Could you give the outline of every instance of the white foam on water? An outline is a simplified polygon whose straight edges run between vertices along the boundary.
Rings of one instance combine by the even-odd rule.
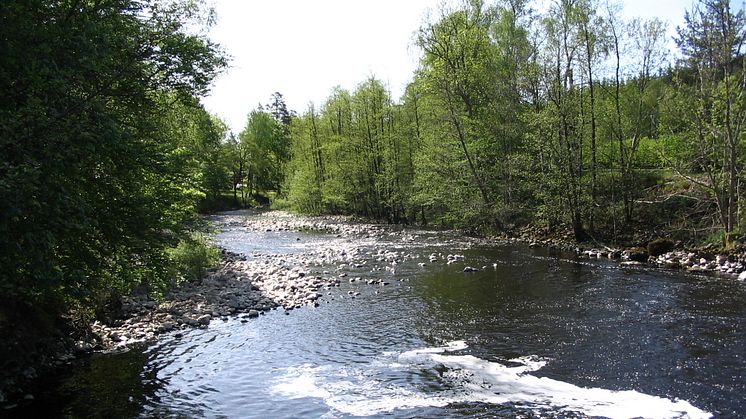
[[[309,397],[316,398],[327,399],[332,395],[327,391],[320,387],[317,383],[317,376],[308,365],[298,368],[293,368],[288,370],[282,380],[275,385],[272,390],[277,394],[281,394],[291,399]]]
[[[544,377],[538,377],[528,374],[545,366],[547,361],[531,357],[522,357],[509,361],[516,366],[509,366],[468,355],[448,354],[468,347],[464,341],[455,341],[441,347],[423,348],[397,354],[389,352],[373,364],[357,367],[335,366],[314,367],[307,365],[297,368],[289,368],[271,389],[272,393],[287,398],[322,398],[330,409],[345,414],[364,416],[386,413],[396,410],[423,407],[442,407],[449,404],[474,402],[496,404],[510,403],[529,409],[549,409],[562,412],[575,412],[587,415],[614,418],[710,418],[711,414],[695,407],[687,401],[668,399],[632,391],[615,391],[598,388],[586,388]],[[418,371],[437,368],[447,368],[441,377],[445,384],[442,391],[432,393],[423,391],[414,384],[392,383],[378,377],[387,371],[398,370]]]
[[[274,394],[292,399],[310,397],[323,399],[327,406],[337,412],[358,416],[368,416],[392,411],[396,409],[402,409],[422,407],[438,407],[447,405],[450,401],[429,396],[412,387],[407,387],[384,382],[370,373],[371,369],[339,367],[335,369],[328,366],[316,367],[305,365],[297,368],[289,368],[286,373],[269,391]],[[380,365],[372,369],[380,371]]]

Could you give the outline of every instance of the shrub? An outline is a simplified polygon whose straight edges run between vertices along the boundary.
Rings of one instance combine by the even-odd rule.
[[[206,269],[216,265],[220,259],[220,252],[203,233],[193,233],[187,238],[181,240],[177,247],[170,249],[169,256],[173,264],[174,272],[174,277],[177,283],[184,281],[196,280],[202,278]]]

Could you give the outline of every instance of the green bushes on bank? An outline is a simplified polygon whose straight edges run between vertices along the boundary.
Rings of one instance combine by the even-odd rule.
[[[220,251],[209,239],[204,233],[193,233],[181,241],[175,248],[169,249],[168,254],[172,264],[172,275],[177,284],[184,281],[190,281],[200,279],[204,276],[206,269],[214,266],[220,261]]]
[[[103,294],[125,294],[138,287],[159,288],[170,282],[171,262],[168,250],[189,237],[187,231],[195,224],[197,203],[229,173],[219,168],[219,146],[225,129],[198,102],[215,76],[227,63],[222,51],[202,35],[195,35],[193,29],[211,20],[199,1],[128,0],[97,2],[25,0],[0,2],[0,166],[0,293],[5,301],[49,307],[92,307]]]

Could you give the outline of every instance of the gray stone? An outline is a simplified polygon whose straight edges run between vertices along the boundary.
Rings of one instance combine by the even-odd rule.
[[[77,341],[74,348],[75,352],[80,353],[84,353],[89,352],[93,350],[93,346],[91,343],[83,341]]]
[[[36,377],[37,375],[35,368],[31,367],[29,367],[22,372],[22,375],[28,379],[32,379]]]
[[[211,321],[212,317],[210,314],[206,314],[201,316],[196,319],[197,324],[202,325],[209,325],[210,321]]]
[[[177,323],[170,321],[169,321],[162,323],[159,329],[162,332],[167,332],[172,330],[176,327]]]

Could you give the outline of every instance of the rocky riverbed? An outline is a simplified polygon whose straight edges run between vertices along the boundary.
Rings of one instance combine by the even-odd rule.
[[[255,213],[246,218],[246,212],[213,218],[221,226],[253,232],[323,232],[338,240],[292,253],[252,253],[244,256],[223,249],[223,261],[219,267],[211,269],[201,281],[185,284],[169,293],[163,301],[157,302],[145,296],[124,298],[122,318],[108,325],[98,322],[91,326],[99,342],[98,348],[107,350],[124,347],[132,343],[151,339],[162,333],[190,327],[208,327],[211,322],[233,316],[249,319],[273,309],[291,310],[307,305],[318,305],[320,299],[343,281],[380,286],[388,285],[388,281],[366,279],[365,273],[385,270],[395,272],[397,264],[408,260],[421,260],[420,265],[436,263],[463,263],[465,273],[487,268],[468,265],[461,255],[436,252],[416,253],[417,245],[437,246],[436,238],[425,231],[399,228],[387,225],[355,222],[344,216],[310,217],[298,216],[279,211]],[[671,268],[718,273],[746,280],[746,255],[673,250],[651,257],[646,249],[580,248],[566,241],[543,241],[526,237],[511,240],[528,242],[530,246],[553,246],[575,251],[580,257],[616,259],[624,266],[649,263]],[[489,243],[483,239],[463,237],[456,232],[439,232],[437,237],[443,244],[467,246]],[[81,346],[93,348],[94,343],[78,342]],[[395,250],[405,243],[407,251]]]
[[[219,227],[255,232],[321,232],[335,239],[296,252],[280,253],[275,252],[239,254],[223,249],[223,259],[220,266],[209,270],[201,280],[185,284],[168,293],[162,301],[156,301],[145,295],[124,298],[120,317],[109,324],[95,322],[92,326],[96,341],[78,343],[84,349],[112,350],[155,338],[159,334],[191,327],[208,327],[211,321],[227,320],[229,316],[238,316],[246,320],[274,309],[292,310],[307,305],[318,305],[321,297],[327,295],[343,281],[372,286],[387,286],[389,281],[366,277],[366,273],[384,271],[395,272],[396,264],[410,259],[421,258],[430,262],[452,263],[458,257],[439,253],[423,255],[394,250],[397,245],[436,244],[433,237],[422,237],[423,232],[376,224],[351,222],[349,217],[303,217],[278,211],[255,213],[240,212],[234,215],[213,217]],[[476,239],[459,239],[462,243],[476,242]],[[458,237],[453,232],[453,238],[445,240],[452,243]],[[349,297],[354,299],[356,292],[351,290]]]
[[[579,250],[579,255],[590,258],[601,258],[618,259],[623,266],[650,264],[672,269],[680,269],[692,272],[709,273],[730,276],[739,280],[746,280],[746,255],[739,252],[715,252],[700,249],[694,250],[675,250],[651,255],[649,251],[641,248],[623,249],[593,249]]]

